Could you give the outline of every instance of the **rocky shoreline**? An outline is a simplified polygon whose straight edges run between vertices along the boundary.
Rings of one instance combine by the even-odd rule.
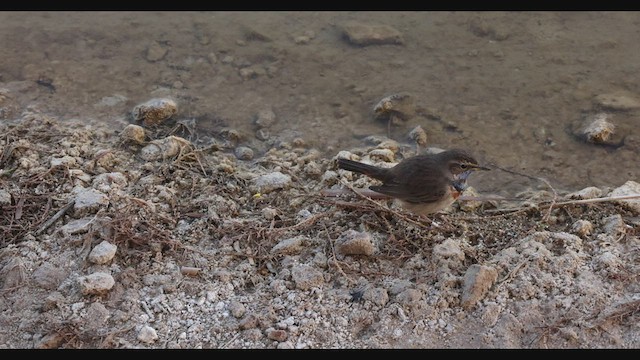
[[[640,345],[637,331],[640,211],[638,199],[580,203],[576,200],[640,193],[640,185],[632,180],[617,189],[590,188],[569,195],[535,190],[513,205],[492,201],[457,205],[429,221],[387,206],[386,202],[369,202],[350,194],[337,198],[322,197],[321,189],[367,186],[371,180],[337,169],[332,158],[325,158],[302,142],[280,143],[260,157],[244,157],[234,148],[217,145],[200,146],[173,134],[157,138],[128,136],[127,123],[115,130],[96,124],[56,120],[36,112],[26,112],[21,119],[3,124],[0,203],[2,207],[0,261],[0,343],[3,348],[479,348],[635,348]],[[404,149],[389,138],[376,143],[340,154],[387,163],[396,162]],[[162,152],[152,157],[143,150],[152,144]],[[167,140],[176,146],[157,145]]]

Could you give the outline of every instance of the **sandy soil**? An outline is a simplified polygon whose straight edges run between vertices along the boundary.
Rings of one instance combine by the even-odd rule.
[[[639,194],[637,158],[640,150],[635,121],[640,111],[637,51],[637,13],[305,13],[0,13],[0,33],[7,55],[0,66],[0,346],[6,348],[529,348],[638,348],[640,211],[637,199],[581,203],[577,200]],[[407,134],[418,125],[427,132],[427,146],[468,148],[495,171],[472,175],[471,183],[481,196],[503,195],[514,201],[461,202],[448,211],[426,219],[351,194],[349,188],[370,186],[370,179],[335,169],[334,157],[347,155],[382,163],[396,162],[416,151]],[[374,107],[385,95],[409,93],[413,102],[389,120],[376,119]],[[135,107],[154,98],[170,98],[177,107],[168,120]],[[612,132],[594,144],[584,137],[584,125],[596,117],[610,120]],[[321,197],[321,190],[345,188],[347,194],[338,198]]]

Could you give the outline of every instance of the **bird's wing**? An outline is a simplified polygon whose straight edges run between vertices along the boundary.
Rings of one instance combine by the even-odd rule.
[[[448,191],[448,187],[442,185],[443,179],[440,178],[441,174],[427,173],[424,172],[424,167],[412,167],[411,170],[403,172],[406,175],[401,178],[395,177],[381,185],[377,186],[371,186],[370,189],[377,192],[412,203],[427,203],[439,201]]]

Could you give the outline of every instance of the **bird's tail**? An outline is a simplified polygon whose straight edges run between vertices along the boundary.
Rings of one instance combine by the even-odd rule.
[[[337,158],[337,164],[339,168],[346,170],[363,174],[379,180],[384,180],[388,172],[388,169],[381,168],[371,165],[343,158]]]

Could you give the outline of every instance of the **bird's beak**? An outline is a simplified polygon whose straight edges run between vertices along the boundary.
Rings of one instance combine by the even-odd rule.
[[[489,168],[478,165],[477,165],[472,168],[475,170],[483,170],[488,171],[492,169]]]

